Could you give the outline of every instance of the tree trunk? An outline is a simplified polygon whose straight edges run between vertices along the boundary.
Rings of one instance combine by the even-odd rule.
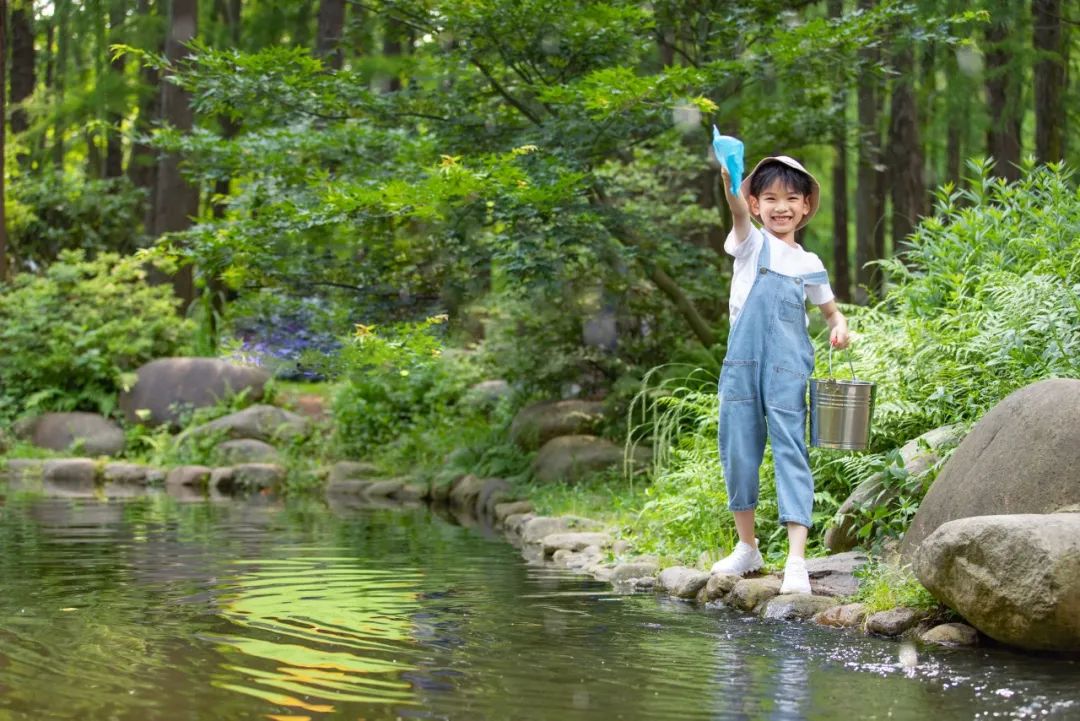
[[[6,166],[5,160],[6,142],[6,123],[2,121],[6,116],[6,94],[3,89],[7,76],[6,67],[7,45],[7,0],[0,0],[0,283],[6,282],[8,278],[8,259],[7,246],[5,186]]]
[[[11,53],[10,98],[13,106],[10,121],[12,133],[23,133],[29,126],[26,110],[20,105],[33,93],[35,80],[35,64],[33,14],[31,0],[18,0],[11,9],[10,23]],[[29,156],[20,155],[20,164],[25,165]]]
[[[856,301],[865,303],[871,295],[880,295],[880,272],[876,266],[870,267],[866,264],[881,258],[880,248],[884,235],[882,221],[883,201],[881,175],[881,136],[879,128],[879,102],[878,79],[869,67],[862,69],[857,82],[857,105],[859,129],[859,151],[856,196]],[[878,50],[871,48],[860,50],[861,60],[868,66],[875,64],[878,57]],[[859,8],[869,10],[874,6],[875,0],[859,0]]]
[[[384,26],[383,49],[383,57],[394,58],[401,56],[403,52],[403,45],[402,41],[406,31],[401,23],[393,18],[386,18]],[[402,85],[400,78],[396,72],[392,76],[386,79],[383,84],[383,92],[395,92],[401,89]]]
[[[832,282],[834,294],[841,302],[849,302],[851,298],[850,289],[848,214],[848,182],[847,121],[846,117],[848,101],[847,88],[841,87],[834,96],[834,101],[839,113],[836,123],[833,137],[834,155],[832,199],[833,221],[833,259],[834,273]],[[828,0],[828,13],[831,18],[840,18],[843,14],[843,0]]]
[[[55,12],[57,20],[56,29],[56,54],[53,72],[53,85],[56,117],[53,130],[52,160],[54,165],[59,169],[63,169],[65,145],[64,138],[65,131],[63,116],[69,35],[68,17],[70,9],[70,0],[57,0],[55,7]]]
[[[1019,165],[1021,158],[1021,135],[1022,117],[1020,79],[1017,74],[1010,42],[1010,26],[1015,24],[1002,12],[995,14],[998,19],[986,26],[985,34],[988,45],[986,56],[986,87],[990,120],[987,136],[987,152],[995,161],[995,173],[1011,182],[1019,177]]]
[[[179,171],[180,157],[175,153],[169,153],[162,158],[158,171],[158,183],[152,233],[156,235],[184,230],[190,227],[198,209],[198,189],[186,182]],[[197,35],[197,0],[172,0],[166,43],[166,56],[172,64],[179,64],[190,53],[185,46]],[[173,83],[162,83],[161,100],[162,118],[181,132],[191,131],[193,124],[193,115],[188,92]],[[193,272],[189,264],[178,271],[173,280],[174,291],[185,309],[194,300]]]
[[[343,61],[343,52],[341,46],[345,21],[345,0],[320,0],[317,24],[317,35],[315,53],[318,57],[322,57],[327,65],[334,69],[341,69]]]
[[[160,118],[160,104],[161,94],[159,72],[147,64],[143,64],[139,69],[141,91],[145,94],[140,98],[138,114],[135,124],[135,138],[131,150],[127,173],[133,185],[146,191],[148,200],[144,217],[144,229],[148,235],[154,235],[154,218],[158,172],[156,151],[140,137],[150,132],[152,125]],[[150,0],[137,0],[137,14],[143,22],[147,21],[154,11]],[[147,49],[159,52],[165,50],[160,42]]]
[[[108,111],[108,130],[106,152],[104,167],[104,176],[108,178],[117,178],[123,175],[123,150],[121,128],[123,114],[114,107]],[[126,3],[122,3],[117,0],[113,0],[109,12],[109,19],[111,42],[116,43],[121,42],[121,30],[125,17]],[[123,87],[124,80],[125,60],[124,56],[118,54],[110,60],[109,72],[114,77],[118,87]],[[115,100],[110,99],[112,103],[116,104]]]
[[[889,140],[889,176],[891,180],[892,216],[892,245],[894,253],[898,252],[906,238],[912,233],[920,217],[925,214],[925,199],[923,151],[919,134],[918,110],[912,80],[915,71],[913,49],[909,41],[895,53],[894,67],[897,73],[894,80],[891,101]]]
[[[1064,55],[1065,48],[1062,17],[1062,0],[1032,0],[1031,9],[1033,20],[1033,43],[1036,54],[1034,70],[1035,123],[1036,160],[1044,163],[1061,161],[1064,157],[1066,78]]]

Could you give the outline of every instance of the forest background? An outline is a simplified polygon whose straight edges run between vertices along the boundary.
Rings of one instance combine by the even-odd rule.
[[[872,454],[815,456],[820,521],[870,472],[893,467],[898,445],[944,422],[970,423],[1012,389],[1041,377],[1078,374],[1078,202],[1070,170],[1080,149],[1067,140],[1077,118],[1076,0],[741,2],[569,2],[561,0],[291,0],[16,0],[1,2],[4,93],[0,318],[6,358],[0,363],[0,411],[7,420],[46,410],[114,410],[116,393],[140,362],[169,353],[216,355],[266,364],[283,378],[329,379],[337,427],[319,454],[375,458],[387,467],[442,479],[463,471],[529,480],[529,457],[504,441],[513,411],[534,398],[603,398],[610,410],[603,434],[655,446],[651,483],[607,476],[548,499],[554,504],[604,503],[621,511],[664,553],[683,556],[730,542],[715,447],[715,385],[724,346],[730,265],[721,251],[727,223],[718,170],[708,151],[710,125],[745,139],[748,161],[781,152],[799,157],[822,181],[824,205],[800,241],[826,261],[837,297],[851,306],[860,374],[892,381],[881,397]],[[902,530],[928,481],[893,474],[903,493],[862,528],[867,541]],[[486,378],[507,379],[514,393],[494,410],[463,403],[468,385]]]

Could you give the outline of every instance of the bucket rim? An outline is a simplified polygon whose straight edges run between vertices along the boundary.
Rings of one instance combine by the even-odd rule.
[[[853,386],[876,386],[875,382],[853,379],[855,380],[849,380],[833,378],[811,378],[810,381],[813,384],[827,384]]]

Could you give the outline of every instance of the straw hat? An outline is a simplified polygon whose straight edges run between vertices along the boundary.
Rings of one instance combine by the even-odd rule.
[[[797,230],[805,227],[818,210],[820,199],[820,185],[814,176],[810,173],[796,160],[788,156],[770,156],[761,160],[743,181],[740,187],[741,194],[749,205],[751,181],[755,173],[764,165],[771,162],[778,162],[806,174],[810,178],[812,186],[810,194],[807,199],[809,206],[809,211],[797,227]],[[752,213],[754,218],[760,223],[761,219],[758,215]]]

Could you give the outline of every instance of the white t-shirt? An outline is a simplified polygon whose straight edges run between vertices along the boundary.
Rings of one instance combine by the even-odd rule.
[[[767,237],[769,244],[769,269],[782,275],[793,276],[825,271],[824,265],[817,255],[797,246],[793,247],[773,236],[763,229],[754,227],[744,242],[737,243],[732,229],[725,241],[724,248],[727,253],[735,258],[729,301],[729,323],[733,326],[749,295],[758,271],[758,261],[763,242]],[[809,299],[814,305],[820,305],[835,299],[829,283],[820,285],[803,283],[804,299]]]

